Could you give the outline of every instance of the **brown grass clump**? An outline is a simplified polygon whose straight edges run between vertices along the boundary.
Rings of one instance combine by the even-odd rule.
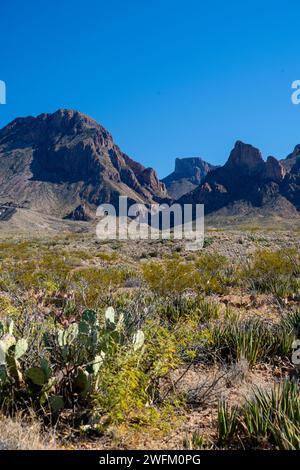
[[[32,418],[25,420],[20,414],[13,418],[0,415],[0,450],[54,450],[56,447],[54,436],[43,431],[40,422],[32,417]]]

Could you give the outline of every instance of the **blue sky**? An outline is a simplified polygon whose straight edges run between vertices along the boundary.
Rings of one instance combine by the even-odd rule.
[[[213,163],[224,163],[236,139],[259,146],[265,158],[271,154],[278,157],[285,157],[300,140],[300,107],[291,104],[291,82],[300,78],[299,1],[255,0],[236,1],[166,0],[66,0],[41,2],[36,0],[9,0],[1,3],[0,56],[0,80],[5,80],[7,87],[7,105],[0,105],[0,128],[17,116],[36,115],[43,112],[52,112],[61,107],[77,109],[95,118],[111,132],[117,144],[131,156],[145,165],[156,167],[161,178],[173,170],[175,157],[200,155]]]

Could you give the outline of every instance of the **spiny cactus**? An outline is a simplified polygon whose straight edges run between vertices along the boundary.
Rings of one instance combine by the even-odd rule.
[[[119,346],[127,342],[129,336],[133,338],[128,353],[135,352],[142,349],[144,342],[144,333],[138,329],[132,336],[132,331],[127,328],[125,319],[122,314],[117,318],[114,308],[108,307],[104,315],[104,322],[100,322],[97,313],[92,310],[85,310],[79,321],[72,323],[66,328],[59,327],[46,333],[43,337],[43,344],[45,355],[39,362],[28,368],[25,366],[26,362],[26,354],[29,348],[28,341],[24,338],[17,339],[13,334],[14,326],[13,322],[0,323],[0,395],[2,385],[7,382],[16,389],[29,394],[31,400],[39,406],[48,406],[53,413],[58,413],[66,404],[71,404],[74,396],[85,397],[89,394],[97,391],[101,378],[100,372],[107,358],[111,358]]]

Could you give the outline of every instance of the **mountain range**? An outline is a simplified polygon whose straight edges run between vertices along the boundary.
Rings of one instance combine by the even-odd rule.
[[[93,119],[75,110],[60,109],[54,113],[16,119],[0,130],[0,205],[39,213],[57,218],[86,221],[94,218],[96,207],[103,202],[117,205],[119,195],[126,195],[130,201],[150,204],[155,202],[203,203],[207,214],[218,216],[234,216],[245,217],[255,215],[288,218],[300,218],[300,144],[284,159],[279,160],[272,156],[264,160],[260,151],[251,145],[237,141],[225,164],[216,168],[199,157],[176,158],[175,170],[160,182],[154,168],[146,168],[125,154],[114,142],[110,133]]]

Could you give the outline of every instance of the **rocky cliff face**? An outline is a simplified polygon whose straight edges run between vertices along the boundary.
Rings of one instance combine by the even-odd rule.
[[[281,163],[287,171],[290,171],[295,164],[300,158],[300,144],[297,144],[294,149],[285,159],[281,160]]]
[[[238,211],[243,213],[243,207],[247,208],[246,212],[250,213],[252,209],[256,212],[278,214],[286,217],[297,215],[300,210],[300,165],[294,164],[289,172],[287,165],[270,156],[265,163],[259,150],[251,145],[237,141],[225,165],[210,172],[208,174],[200,186],[188,194],[184,195],[178,202],[183,203],[204,203],[206,213],[210,213],[220,211],[227,214],[234,214]]]
[[[85,207],[84,214],[103,202],[116,203],[119,195],[127,195],[130,201],[149,203],[165,199],[167,195],[165,185],[159,181],[153,169],[144,167],[124,154],[114,142],[108,131],[94,120],[79,112],[65,109],[61,109],[52,114],[42,114],[37,117],[18,118],[0,131],[0,200],[21,204],[26,203],[27,207],[63,217],[69,214],[84,219],[82,207]]]
[[[166,186],[169,194],[172,198],[177,199],[196,188],[211,170],[217,168],[198,157],[188,157],[186,158],[176,158],[175,163],[175,170],[169,175],[162,180]]]

